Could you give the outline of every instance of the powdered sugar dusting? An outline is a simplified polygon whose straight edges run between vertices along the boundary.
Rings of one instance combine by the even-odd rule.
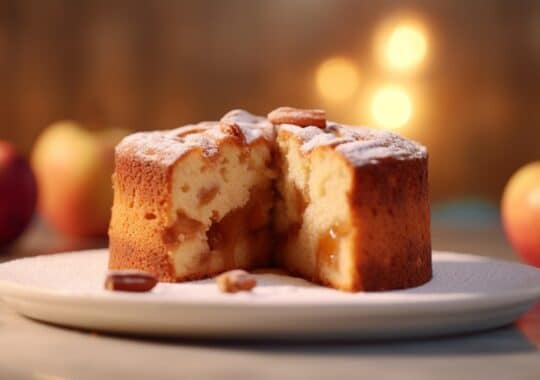
[[[304,152],[313,150],[317,147],[324,146],[335,146],[346,143],[354,142],[354,139],[347,137],[337,137],[332,134],[323,133],[325,134],[320,134],[315,136],[310,140],[303,144],[302,148],[301,148]]]
[[[237,126],[247,144],[252,144],[259,139],[270,141],[275,140],[275,130],[272,124],[266,118],[254,115],[244,110],[233,110],[226,114],[220,121],[206,122],[185,126],[166,131],[144,132],[135,133],[125,138],[116,148],[119,154],[123,153],[132,155],[143,161],[157,161],[164,165],[170,165],[192,149],[200,149],[205,156],[212,156],[218,154],[218,143],[231,135],[226,128],[222,128],[225,124]],[[322,129],[314,126],[302,127],[290,124],[282,124],[277,127],[286,131],[301,139],[303,152],[309,152],[319,147],[330,146],[349,160],[355,166],[373,164],[385,159],[395,159],[400,160],[422,158],[427,157],[427,149],[423,146],[389,131],[360,127],[341,125],[334,122],[328,122],[326,128]]]
[[[356,166],[370,164],[375,164],[381,160],[388,159],[406,160],[407,159],[418,159],[427,157],[427,149],[419,143],[404,138],[397,134],[387,131],[362,127],[339,127],[338,131],[349,130],[352,135],[356,137],[357,141],[343,144],[335,149],[342,154],[352,163]]]
[[[116,155],[130,155],[141,161],[158,161],[164,165],[169,165],[174,163],[178,158],[182,156],[192,148],[181,142],[180,138],[169,135],[166,131],[156,131],[154,132],[141,132],[135,133],[126,137],[116,146]]]
[[[239,127],[243,134],[246,142],[250,144],[258,139],[263,138],[269,141],[273,141],[275,137],[275,133],[273,125],[271,124],[269,120],[263,117],[257,116],[243,110],[238,109],[236,110],[232,110],[222,117],[221,122],[231,122],[235,124]]]
[[[116,148],[117,154],[127,154],[133,156],[142,161],[155,161],[166,166],[174,164],[178,159],[193,149],[200,149],[205,156],[210,157],[218,153],[218,142],[230,136],[222,127],[222,122],[233,123],[239,127],[247,144],[251,144],[261,138],[271,141],[275,138],[273,125],[265,118],[253,115],[243,110],[235,110],[228,113],[222,118],[221,122],[213,121],[183,126],[175,129],[162,131],[142,132],[135,133],[124,138]]]
[[[300,138],[303,142],[301,150],[306,153],[323,146],[332,146],[355,166],[360,166],[368,164],[373,164],[385,159],[395,159],[399,160],[423,158],[427,157],[427,148],[413,141],[404,138],[392,132],[364,127],[359,127],[342,125],[332,122],[328,122],[327,127],[323,129],[312,127],[303,128],[293,125],[285,124],[278,127]]]
[[[290,124],[283,124],[278,127],[295,135],[299,137],[305,142],[307,142],[314,138],[315,136],[320,135],[325,133],[323,129],[314,126],[302,127]]]

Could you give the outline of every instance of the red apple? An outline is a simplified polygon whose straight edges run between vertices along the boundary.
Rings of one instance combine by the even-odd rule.
[[[103,236],[107,233],[112,203],[112,187],[111,178],[114,166],[114,146],[129,132],[123,129],[111,129],[100,131],[90,131],[73,121],[61,121],[50,126],[38,137],[32,156],[32,163],[40,190],[38,208],[44,219],[61,232],[75,236]]]
[[[518,252],[524,261],[535,266],[540,267],[540,160],[529,164],[518,170],[511,178],[507,184],[502,199],[502,217],[504,226],[507,236],[515,250]]]
[[[27,161],[10,143],[0,140],[0,247],[5,246],[15,240],[25,230],[32,218],[36,205],[36,184],[34,176],[30,167]]]

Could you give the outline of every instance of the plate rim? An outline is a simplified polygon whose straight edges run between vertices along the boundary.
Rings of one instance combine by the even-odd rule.
[[[477,293],[450,293],[445,297],[428,298],[411,300],[403,299],[389,301],[385,299],[377,298],[371,295],[399,292],[400,290],[384,292],[354,293],[350,295],[363,297],[362,302],[356,302],[339,297],[335,299],[319,302],[312,300],[305,301],[291,300],[272,300],[268,302],[262,300],[231,297],[217,300],[207,300],[200,298],[161,297],[142,299],[140,294],[121,292],[104,297],[100,294],[85,293],[77,294],[50,289],[45,289],[30,285],[25,285],[0,279],[0,298],[19,298],[33,302],[37,302],[82,304],[87,305],[91,303],[95,305],[124,307],[145,304],[156,307],[165,305],[169,307],[216,308],[224,308],[228,307],[258,309],[286,308],[290,310],[296,310],[314,307],[322,309],[327,308],[354,309],[355,311],[365,308],[378,313],[388,311],[392,313],[412,311],[419,313],[419,309],[428,310],[435,307],[437,313],[456,310],[474,310],[498,308],[502,305],[511,306],[540,300],[540,269],[520,263],[477,255],[457,252],[433,250],[432,255],[453,257],[457,255],[477,261],[495,261],[539,271],[539,284],[535,287],[510,290],[503,292]],[[43,256],[36,256],[16,259],[0,264],[0,267],[18,261],[25,261],[38,258],[43,259],[55,256],[83,254],[106,254],[108,248],[102,249],[72,251]]]

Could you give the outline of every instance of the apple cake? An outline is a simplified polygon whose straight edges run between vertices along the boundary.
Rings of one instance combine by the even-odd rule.
[[[266,119],[241,110],[231,111],[218,122],[205,122],[166,131],[142,132],[127,136],[115,149],[114,200],[110,230],[110,269],[140,269],[154,274],[162,281],[182,281],[209,277],[231,269],[251,269],[276,265],[314,282],[347,291],[368,291],[405,288],[419,285],[431,279],[430,217],[427,175],[427,150],[419,144],[389,132],[328,122],[323,111],[294,109],[283,107],[271,112]]]

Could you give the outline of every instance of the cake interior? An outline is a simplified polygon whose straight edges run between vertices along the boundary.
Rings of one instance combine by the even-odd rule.
[[[206,158],[201,150],[194,150],[181,159],[174,169],[172,180],[173,195],[170,219],[174,221],[163,233],[162,239],[169,247],[175,269],[177,280],[200,278],[234,268],[252,268],[269,264],[272,249],[271,238],[271,212],[273,201],[272,173],[270,169],[271,159],[271,151],[266,144],[254,144],[248,147],[233,141],[226,141],[221,145],[218,154]]]
[[[351,255],[355,230],[352,225],[348,198],[352,182],[351,171],[345,159],[330,147],[323,147],[308,153],[302,151],[300,140],[292,137],[285,133],[279,133],[277,140],[277,160],[281,173],[277,183],[277,196],[275,216],[275,226],[278,237],[278,262],[292,273],[338,288],[346,289],[351,287],[351,277],[353,261]]]
[[[176,166],[173,177],[172,225],[163,232],[163,239],[169,246],[178,280],[200,278],[226,270],[237,268],[247,269],[271,265],[275,262],[294,274],[342,289],[352,288],[354,259],[351,255],[355,232],[351,224],[349,195],[353,178],[347,161],[331,147],[321,147],[308,153],[302,151],[300,140],[290,136],[285,132],[278,135],[274,153],[265,143],[251,146],[223,143],[216,156],[205,158],[199,150],[193,151]]]

